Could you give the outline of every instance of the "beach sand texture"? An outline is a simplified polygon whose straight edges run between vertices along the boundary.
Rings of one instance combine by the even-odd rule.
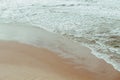
[[[56,55],[55,53],[43,48],[39,48],[24,44],[16,42],[0,41],[0,80],[120,80],[120,73],[113,69],[113,67],[102,60],[101,60],[97,58],[91,54],[87,55],[84,59],[85,60],[90,57],[87,57],[88,56],[92,56],[94,60],[94,61],[98,61],[98,63],[92,64],[95,69],[91,71],[89,68],[91,66],[86,66],[84,64],[80,65],[75,65],[66,63],[72,61],[69,59],[64,59],[61,57]],[[85,66],[75,70],[74,66]],[[86,64],[90,64],[88,60]],[[87,48],[86,49],[87,51]]]

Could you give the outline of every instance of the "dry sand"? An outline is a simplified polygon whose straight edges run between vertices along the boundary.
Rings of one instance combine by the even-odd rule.
[[[120,80],[120,73],[117,71],[113,69],[113,67],[102,60],[101,60],[90,54],[90,50],[89,53],[86,57],[88,59],[90,58],[88,56],[92,57],[93,61],[92,65],[95,69],[91,70],[88,68],[92,66],[86,66],[84,64],[80,65],[70,64],[66,63],[72,61],[69,59],[64,59],[61,57],[55,54],[56,53],[43,48],[37,48],[30,45],[20,43],[16,42],[12,42],[0,41],[0,80]],[[81,68],[77,69],[73,68],[76,66],[82,66]],[[85,61],[85,64],[90,64],[88,60],[87,63]],[[94,63],[94,61],[96,61],[99,63]],[[86,60],[84,57],[83,61]],[[84,55],[84,50],[83,53]]]

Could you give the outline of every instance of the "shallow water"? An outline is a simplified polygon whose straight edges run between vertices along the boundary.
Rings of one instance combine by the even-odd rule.
[[[97,72],[98,69],[96,68],[94,67],[98,67],[100,66],[95,64],[99,63],[99,59],[96,58],[95,56],[91,55],[90,54],[91,50],[86,47],[80,45],[82,44],[75,42],[74,42],[64,37],[57,34],[54,34],[50,32],[48,32],[40,28],[34,26],[23,24],[24,25],[18,24],[0,24],[0,40],[7,41],[13,41],[17,42],[15,41],[22,43],[35,46],[35,47],[39,47],[46,48],[55,52],[56,52],[56,54],[62,58],[70,59],[70,62],[66,62],[64,63],[75,64],[76,66],[73,68],[80,68],[84,66],[78,66],[80,65],[78,64],[82,64],[86,66],[90,66],[87,68],[93,71],[94,69],[95,68]],[[88,64],[88,62],[91,63],[91,64]],[[93,64],[95,65],[97,65],[96,66],[92,66],[94,65]],[[96,61],[93,60],[97,59]],[[86,57],[90,56],[89,57],[89,58]],[[77,63],[78,65],[76,65]],[[83,53],[85,54],[82,54]]]
[[[103,59],[107,62],[113,65],[116,69],[120,71],[120,4],[119,6],[120,2],[119,0],[102,0],[104,1],[96,0],[53,0],[55,1],[48,0],[44,0],[44,2],[41,0],[34,0],[34,2],[25,0],[23,4],[23,1],[21,0],[20,1],[18,0],[14,1],[6,0],[6,2],[2,0],[0,2],[4,4],[0,5],[0,23],[25,23],[43,28],[51,32],[55,32],[56,33],[61,34],[68,38],[81,43],[92,49],[92,53],[98,57]]]

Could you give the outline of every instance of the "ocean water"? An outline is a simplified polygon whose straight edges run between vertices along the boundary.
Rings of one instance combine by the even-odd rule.
[[[114,66],[114,68],[120,71],[120,4],[120,0],[33,0],[6,0],[0,0],[0,23],[26,23],[30,25],[34,25],[38,27],[40,27],[48,31],[60,34],[67,38],[80,43],[88,47],[92,50],[92,54],[96,55],[99,58],[103,59]]]

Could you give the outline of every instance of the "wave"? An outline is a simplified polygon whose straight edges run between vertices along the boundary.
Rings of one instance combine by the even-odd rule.
[[[25,23],[37,26],[45,29],[51,32],[59,33],[60,34],[68,38],[83,44],[84,45],[92,49],[92,53],[98,57],[103,59],[107,62],[113,65],[115,68],[116,69],[120,71],[120,7],[119,5],[120,1],[118,0],[102,0],[104,1],[96,0],[60,0],[50,1],[52,0],[46,0],[42,3],[39,2],[43,0],[35,0],[35,2],[30,1],[28,2],[26,1],[27,4],[22,4],[22,1],[20,2],[14,2],[14,4],[12,0],[10,4],[7,3],[9,2],[4,2],[4,4],[0,5],[0,23]],[[4,0],[0,0],[2,1]]]

